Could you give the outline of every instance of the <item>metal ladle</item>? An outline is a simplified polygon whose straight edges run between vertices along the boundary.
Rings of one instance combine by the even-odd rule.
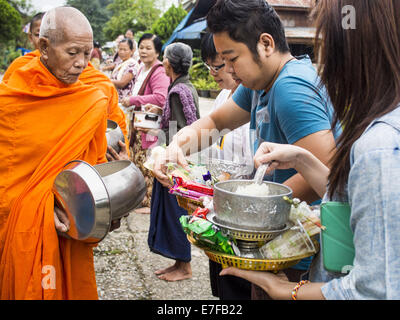
[[[260,165],[255,174],[254,179],[255,184],[261,185],[263,183],[263,179],[268,168],[269,168],[270,164],[270,161],[269,163],[265,163],[261,165]]]

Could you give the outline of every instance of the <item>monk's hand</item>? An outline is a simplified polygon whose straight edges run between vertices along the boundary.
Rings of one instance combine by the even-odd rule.
[[[70,229],[70,222],[67,215],[64,210],[60,209],[56,204],[54,207],[54,221],[56,230],[59,232],[65,233],[66,232]]]
[[[120,228],[120,223],[121,219],[116,219],[118,220],[113,220],[112,219],[110,228],[109,232],[111,232],[119,228]]]
[[[124,142],[120,141],[118,142],[121,149],[122,150],[118,153],[110,146],[108,146],[107,150],[109,151],[106,153],[106,157],[108,161],[123,160],[130,160],[127,152],[126,145]]]

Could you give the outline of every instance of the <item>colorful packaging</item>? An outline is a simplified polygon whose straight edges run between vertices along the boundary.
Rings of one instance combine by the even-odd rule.
[[[206,246],[212,250],[228,254],[235,255],[229,240],[221,234],[220,229],[207,220],[194,216],[181,216],[180,222],[185,233],[191,236],[202,245]]]

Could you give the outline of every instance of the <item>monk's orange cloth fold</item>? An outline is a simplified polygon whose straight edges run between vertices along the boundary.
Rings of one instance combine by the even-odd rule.
[[[80,159],[93,165],[106,162],[105,154],[107,146],[105,135],[107,99],[101,91],[94,87],[79,82],[68,86],[60,82],[45,67],[37,56],[29,62],[12,73],[7,83],[0,83],[0,174],[0,299],[97,299],[92,246],[74,240],[58,237],[54,224],[54,199],[52,188],[55,177],[69,161]]]
[[[86,84],[94,86],[102,90],[108,99],[108,107],[107,109],[108,119],[115,121],[121,129],[124,135],[128,153],[129,155],[129,145],[127,123],[125,114],[118,105],[118,93],[115,87],[108,77],[100,71],[98,70],[89,62],[88,66],[84,70],[79,78],[79,80]],[[7,83],[13,72],[26,64],[36,57],[40,57],[39,49],[34,51],[15,59],[6,71],[3,77],[3,82]]]

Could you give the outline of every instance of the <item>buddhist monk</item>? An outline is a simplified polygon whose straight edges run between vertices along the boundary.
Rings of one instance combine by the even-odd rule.
[[[98,70],[89,62],[87,67],[84,70],[79,78],[79,80],[88,85],[92,85],[102,90],[108,99],[108,106],[107,111],[108,119],[115,121],[121,129],[126,140],[120,144],[122,152],[119,153],[122,158],[129,158],[128,133],[125,114],[120,108],[118,104],[118,93],[110,79],[108,77]],[[33,17],[30,23],[30,28],[28,36],[30,41],[34,47],[35,50],[14,60],[12,64],[7,69],[3,77],[3,82],[7,83],[12,73],[16,70],[30,62],[34,57],[40,57],[39,44],[39,32],[44,13],[39,13]],[[107,155],[108,160],[114,160],[111,156]]]
[[[0,299],[98,299],[93,260],[93,246],[59,236],[57,232],[68,231],[69,223],[62,210],[56,207],[52,190],[54,179],[66,163],[73,160],[83,160],[92,165],[106,162],[107,143],[105,138],[108,98],[98,88],[84,84],[78,80],[88,63],[93,44],[92,28],[86,18],[79,10],[69,7],[59,7],[49,11],[44,15],[40,31],[39,48],[40,56],[33,57],[28,63],[12,72],[7,82],[0,83],[0,292]]]

